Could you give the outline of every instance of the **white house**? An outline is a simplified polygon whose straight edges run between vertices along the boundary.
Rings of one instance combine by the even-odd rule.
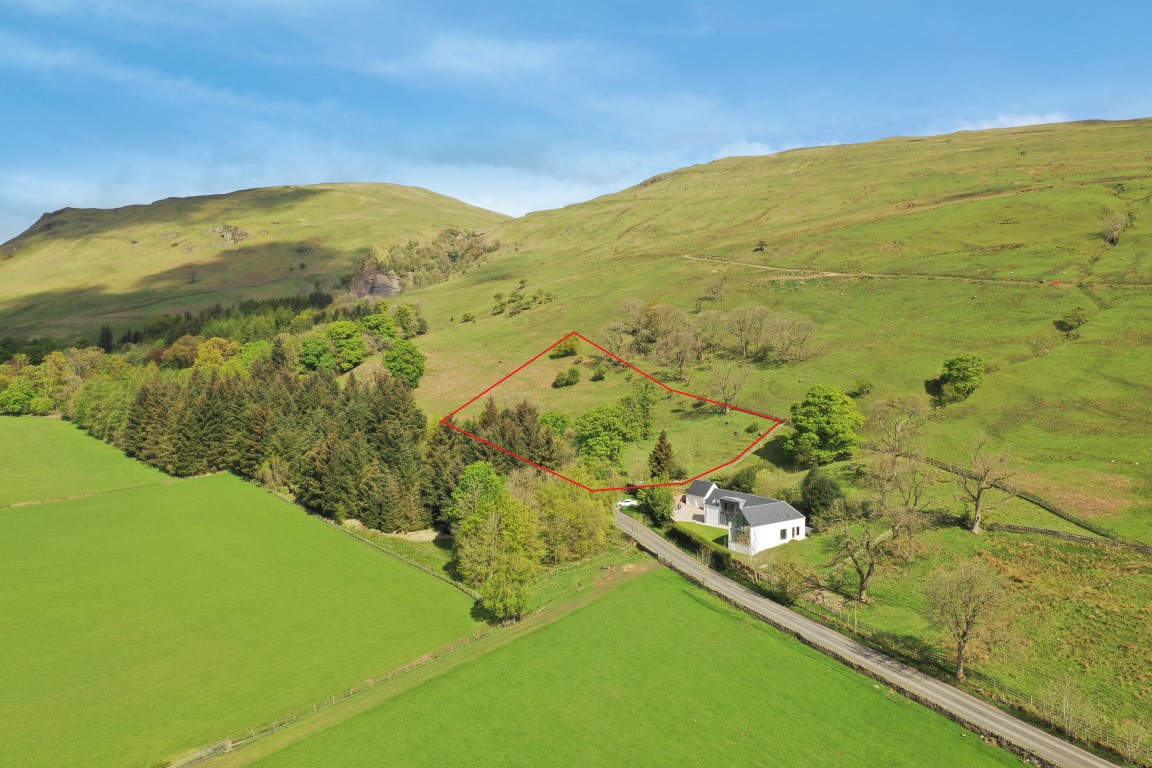
[[[677,518],[697,521],[709,525],[728,529],[728,548],[743,554],[751,555],[786,542],[806,538],[804,516],[787,502],[723,489],[712,482],[697,480],[689,486],[677,510]]]

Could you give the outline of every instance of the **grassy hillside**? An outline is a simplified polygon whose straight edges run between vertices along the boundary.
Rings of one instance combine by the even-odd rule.
[[[225,474],[21,507],[0,508],[0,640],[1,718],[0,762],[28,767],[65,765],[112,766],[141,765],[259,725],[377,675],[468,634],[480,626],[471,616],[472,601],[450,586],[367,547],[254,486]],[[136,485],[139,478],[119,473],[95,450],[90,464],[78,446],[105,448],[93,439],[49,421],[0,419],[0,446],[17,441],[46,466],[65,456],[74,462],[65,476],[107,475],[109,480]],[[0,488],[9,488],[25,467],[0,461]],[[80,490],[78,484],[40,489],[49,498]],[[44,432],[33,439],[17,424],[38,426]],[[120,456],[122,466],[140,466]]]
[[[769,157],[733,158],[664,175],[629,190],[561,210],[528,215],[497,228],[505,249],[485,266],[450,282],[414,293],[424,304],[434,330],[420,342],[431,361],[419,397],[432,414],[442,415],[564,333],[575,329],[596,339],[626,298],[671,302],[692,313],[708,279],[726,279],[722,299],[702,306],[724,310],[756,302],[774,313],[810,318],[817,326],[810,358],[789,366],[759,366],[738,401],[749,408],[782,415],[817,382],[852,389],[858,377],[874,381],[873,398],[924,394],[924,381],[938,375],[944,358],[969,351],[983,355],[995,369],[971,399],[936,413],[927,431],[925,451],[946,460],[961,460],[974,435],[983,428],[1013,459],[1020,483],[1134,536],[1152,539],[1149,433],[1152,429],[1152,399],[1143,372],[1152,370],[1152,268],[1148,254],[1152,239],[1152,120],[1117,123],[1074,123],[800,150]],[[494,294],[514,292],[523,278],[526,292],[549,291],[555,298],[514,316],[491,314]],[[1052,323],[1077,305],[1091,313],[1077,340],[1064,337]],[[1116,247],[1106,243],[1100,224],[1118,211],[1132,216]],[[708,395],[715,371],[706,363],[692,371],[687,390]],[[649,371],[662,368],[652,361],[635,360]]]
[[[783,765],[826,766],[1021,765],[1015,756],[988,746],[972,734],[698,590],[670,571],[662,570],[625,584],[574,614],[256,762],[268,768],[326,765],[357,766],[443,766],[459,764],[462,755],[472,755],[478,763],[506,766],[579,765]]]
[[[0,335],[24,336],[93,334],[104,322],[120,329],[130,322],[138,324],[159,313],[241,301],[246,298],[283,296],[331,284],[350,272],[354,260],[376,246],[384,247],[430,236],[447,227],[478,229],[491,227],[507,217],[422,189],[386,184],[357,183],[257,189],[219,195],[169,199],[110,210],[66,209],[48,214],[23,234],[0,247]],[[240,228],[243,237],[230,230],[210,231],[223,225]]]

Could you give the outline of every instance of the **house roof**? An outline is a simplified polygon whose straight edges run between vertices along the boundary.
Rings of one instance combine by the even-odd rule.
[[[757,526],[795,520],[803,521],[805,516],[785,501],[723,489],[713,483],[702,481],[695,481],[687,492],[694,495],[704,496],[705,504],[714,504],[723,499],[736,502],[750,526]],[[697,490],[697,484],[704,486]]]
[[[804,521],[804,516],[787,502],[780,500],[768,500],[768,503],[742,507],[740,511],[751,527],[773,524],[790,521]]]
[[[707,498],[713,489],[717,488],[716,484],[708,481],[700,480],[695,480],[687,489],[686,494],[696,496]]]

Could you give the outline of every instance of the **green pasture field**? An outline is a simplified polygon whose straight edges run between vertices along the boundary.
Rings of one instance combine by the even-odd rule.
[[[70,342],[79,334],[94,339],[102,323],[110,323],[118,334],[129,326],[138,328],[157,314],[238,303],[246,299],[288,296],[319,287],[330,288],[351,271],[356,259],[376,247],[383,249],[432,236],[448,227],[479,229],[495,225],[507,217],[423,189],[387,184],[355,183],[253,189],[222,195],[170,199],[109,210],[65,209],[46,218],[0,248],[0,336],[54,336]],[[209,230],[224,223],[241,228],[248,237],[231,245]]]
[[[88,437],[74,425],[64,421],[37,418],[0,417],[0,507],[16,503],[31,502],[172,482],[172,478],[144,464],[129,460],[116,448]]]
[[[664,569],[619,585],[614,591],[556,622],[490,652],[253,763],[263,768],[456,765],[470,760],[501,766],[589,765],[782,765],[827,766],[1022,765],[1013,755],[986,745],[972,733],[741,613]]]
[[[652,432],[648,440],[634,434],[635,440],[627,444],[619,462],[632,482],[645,482],[648,471],[647,461],[661,430],[667,431],[678,461],[690,478],[733,459],[752,444],[761,434],[774,426],[774,421],[735,411],[725,414],[723,408],[698,398],[715,399],[716,393],[693,392],[688,383],[664,375],[659,379],[669,388],[699,396],[693,397],[664,389],[657,390],[658,400],[654,408]],[[502,407],[511,407],[523,399],[535,404],[542,413],[559,412],[574,419],[597,406],[614,404],[631,393],[636,385],[646,381],[643,375],[626,366],[608,363],[611,359],[581,340],[577,356],[554,359],[546,355],[537,359],[454,416],[457,423],[480,415],[489,397]],[[556,376],[572,367],[580,369],[581,377],[577,384],[559,388],[551,387]],[[601,381],[593,381],[592,376],[599,367],[605,374]],[[748,426],[755,426],[756,432],[747,432]],[[478,394],[490,384],[477,389]]]
[[[0,649],[0,680],[4,680],[0,706],[0,762],[30,768],[65,765],[144,766],[283,717],[471,633],[483,626],[472,615],[473,602],[453,587],[374,550],[257,487],[227,474],[0,511]],[[60,430],[58,423],[27,420],[45,430]],[[100,444],[75,432],[68,438],[96,447]],[[61,495],[45,483],[42,493]],[[56,465],[62,476],[74,470]]]
[[[917,638],[948,654],[951,642],[925,622],[922,611],[923,583],[932,569],[952,567],[964,560],[977,558],[991,565],[1004,576],[1012,592],[1014,620],[990,655],[979,651],[971,664],[1020,689],[1056,701],[1066,680],[1074,681],[1076,695],[1093,704],[1100,716],[1117,725],[1128,719],[1145,720],[1152,703],[1152,677],[1147,662],[1152,655],[1152,637],[1147,630],[1152,593],[1152,560],[1146,555],[1122,549],[1086,545],[1043,536],[987,532],[977,536],[955,526],[929,530],[921,535],[918,555],[910,561],[890,557],[881,564],[868,591],[873,603],[856,607],[858,618],[894,635]],[[843,570],[843,595],[854,595],[858,578],[850,566]]]

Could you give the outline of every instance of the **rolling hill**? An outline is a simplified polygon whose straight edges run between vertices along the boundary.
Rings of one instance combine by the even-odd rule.
[[[158,314],[256,298],[287,296],[319,285],[327,288],[349,273],[356,258],[377,248],[432,236],[445,228],[485,229],[501,222],[507,217],[422,189],[388,184],[358,183],[254,189],[219,195],[169,199],[110,210],[68,208],[45,215],[24,233],[0,247],[0,336],[91,335],[105,322],[119,331],[130,322],[138,324]]]
[[[438,418],[524,361],[527,353],[574,329],[597,339],[626,299],[670,302],[689,312],[762,304],[775,314],[808,319],[816,325],[809,356],[790,365],[758,365],[739,399],[745,406],[781,416],[817,382],[851,389],[860,378],[874,383],[873,399],[923,394],[948,356],[972,351],[986,357],[994,370],[971,399],[938,412],[928,428],[925,450],[942,459],[960,461],[974,435],[985,430],[1013,459],[1019,483],[1134,537],[1152,539],[1147,433],[1152,429],[1152,401],[1143,371],[1152,370],[1152,120],[1055,124],[794,150],[771,156],[730,158],[662,174],[634,187],[566,208],[510,219],[422,190],[370,183],[256,190],[105,211],[63,211],[46,217],[3,248],[0,264],[0,335],[93,334],[100,323],[138,323],[161,312],[257,296],[281,296],[335,281],[371,247],[429,235],[446,226],[487,227],[502,246],[480,266],[452,280],[408,294],[422,304],[432,328],[419,344],[429,358],[429,373],[418,393],[421,406]],[[494,294],[508,295],[523,291],[549,295],[526,311],[493,315]],[[1076,306],[1086,309],[1088,320],[1075,337],[1061,333],[1053,323]],[[690,390],[708,395],[715,373],[710,363],[689,370]],[[228,245],[221,223],[240,228],[248,238]],[[707,300],[705,284],[723,278],[723,296]],[[1108,229],[1118,223],[1118,243],[1108,242]]]
[[[616,194],[506,222],[493,233],[504,244],[488,263],[456,280],[416,292],[434,328],[422,342],[431,371],[418,395],[431,414],[442,415],[467,398],[469,389],[494,382],[526,358],[525,349],[540,348],[569,330],[598,338],[626,299],[670,302],[687,311],[760,304],[779,314],[810,319],[816,327],[810,356],[796,364],[758,366],[739,401],[755,410],[781,415],[814,384],[830,383],[850,391],[859,378],[874,382],[873,399],[923,394],[948,356],[974,351],[995,369],[971,399],[938,412],[927,429],[926,452],[958,462],[981,429],[1012,456],[1020,483],[1133,536],[1151,538],[1148,431],[1152,430],[1152,401],[1143,371],[1152,370],[1152,255],[1152,120],[1061,124],[798,150],[767,157],[733,158],[672,172]],[[494,294],[513,292],[526,279],[525,292],[548,291],[555,299],[515,315],[491,315]],[[1091,316],[1075,338],[1060,333],[1054,322],[1079,305]],[[691,371],[691,391],[707,394],[715,374],[707,363]],[[1103,227],[1117,214],[1125,218],[1118,245],[1108,244]],[[705,300],[705,284],[720,277],[726,285],[719,301]]]

